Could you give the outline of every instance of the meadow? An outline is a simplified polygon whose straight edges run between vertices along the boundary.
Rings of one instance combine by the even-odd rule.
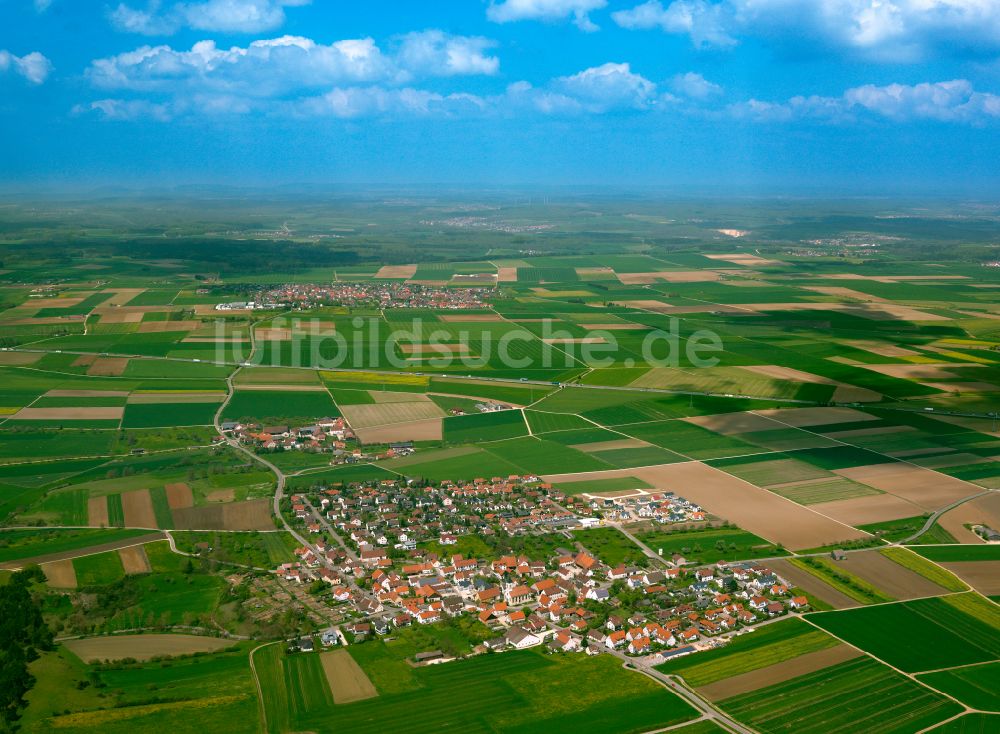
[[[721,560],[733,560],[774,557],[788,555],[787,551],[751,533],[735,527],[707,527],[702,529],[688,530],[653,530],[636,533],[637,538],[655,551],[662,549],[664,558],[669,558],[675,554],[681,554],[689,563],[704,564],[714,563]]]

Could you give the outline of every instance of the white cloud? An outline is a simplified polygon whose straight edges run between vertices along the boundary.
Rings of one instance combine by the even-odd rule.
[[[52,3],[52,0],[34,0],[34,6],[37,13],[43,13],[48,10]]]
[[[192,29],[230,33],[257,33],[275,29],[283,25],[286,19],[284,8],[306,5],[311,0],[205,0],[201,2],[176,3],[163,10],[161,0],[150,0],[145,9],[137,9],[125,3],[119,4],[110,14],[111,23],[119,30],[147,35],[171,35],[186,26]]]
[[[799,119],[821,119],[840,122],[853,121],[864,115],[902,123],[931,120],[945,122],[981,124],[1000,118],[1000,96],[990,93],[977,92],[968,80],[960,79],[951,81],[922,83],[914,85],[892,84],[880,86],[868,85],[848,89],[840,97],[818,96],[796,96],[785,102],[773,103],[754,99],[729,106],[728,111],[734,116],[761,122],[789,121]]]
[[[73,114],[80,115],[88,113],[98,113],[106,120],[131,121],[141,119],[151,119],[161,121],[169,121],[173,116],[168,105],[155,103],[144,100],[101,99],[87,104],[77,105],[72,110]]]
[[[575,100],[586,109],[593,111],[605,111],[616,108],[646,108],[655,103],[656,85],[640,75],[632,72],[628,63],[606,63],[600,66],[589,68],[574,75],[559,78],[553,81],[552,86],[553,90]]]
[[[0,50],[0,73],[10,70],[18,74],[34,85],[41,84],[46,80],[52,69],[52,65],[48,58],[38,52],[32,52],[20,57],[5,50]]]
[[[627,29],[647,29],[658,28],[668,33],[689,35],[694,45],[700,48],[705,46],[726,47],[734,45],[736,41],[730,34],[727,26],[731,25],[730,10],[725,3],[712,3],[701,0],[676,0],[665,7],[659,0],[650,0],[629,10],[617,11],[612,14],[614,21],[620,26]]]
[[[456,36],[433,30],[401,37],[397,54],[384,54],[373,39],[348,39],[324,45],[307,38],[291,36],[255,41],[244,47],[219,48],[213,41],[198,42],[189,50],[176,50],[167,45],[141,47],[133,51],[93,61],[86,75],[96,87],[109,89],[155,90],[168,91],[192,90],[237,92],[262,97],[345,84],[381,82],[395,84],[416,77],[494,74],[499,69],[499,60],[483,51],[494,44],[487,39]]]
[[[498,73],[500,62],[496,56],[487,55],[487,51],[497,45],[495,41],[481,37],[453,36],[438,30],[409,33],[401,37],[397,55],[397,63],[411,73],[420,73],[433,76],[444,76],[473,74],[492,75]]]
[[[598,30],[598,26],[590,19],[589,13],[606,7],[608,0],[502,0],[498,2],[491,0],[486,16],[492,21],[499,23],[527,20],[557,21],[571,18],[581,30],[589,32]]]
[[[792,46],[813,51],[824,49],[850,53],[872,60],[891,62],[916,62],[936,54],[992,53],[1000,50],[1000,3],[990,0],[674,0],[665,5],[659,0],[650,0],[635,7],[611,14],[621,27],[636,29],[660,28],[667,33],[688,34],[696,46],[731,47],[740,36],[759,37],[780,46]]]
[[[677,93],[693,99],[704,100],[721,94],[723,90],[721,86],[709,81],[699,73],[689,72],[675,76],[670,80],[671,88]]]

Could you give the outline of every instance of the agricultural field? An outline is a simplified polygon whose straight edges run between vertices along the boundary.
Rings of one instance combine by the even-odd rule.
[[[833,731],[857,731],[860,726],[865,732],[908,732],[917,731],[949,718],[963,711],[959,705],[922,687],[870,658],[861,657],[780,683],[721,701],[719,705],[727,713],[761,731],[793,731],[820,734]]]
[[[980,595],[969,593],[880,605],[836,612],[826,612],[810,615],[809,621],[907,673],[987,662],[1000,658],[1000,609]]]
[[[682,722],[695,716],[693,711],[677,697],[647,679],[625,671],[609,656],[590,659],[579,656],[547,657],[531,651],[484,657],[397,674],[392,669],[407,665],[398,657],[373,658],[366,645],[359,647],[358,662],[378,691],[377,697],[338,706],[329,690],[322,692],[324,682],[318,655],[313,662],[299,663],[294,656],[283,659],[278,653],[256,659],[269,692],[265,699],[268,724],[273,732],[284,728],[321,730],[346,727],[358,732],[379,731],[380,721],[392,721],[406,715],[409,730],[416,732],[438,731],[442,726],[459,726],[465,731],[481,732],[546,731],[556,726],[563,731],[607,731],[610,725],[617,732],[638,732]],[[457,703],[453,692],[460,679],[466,695]],[[568,681],[575,682],[571,692],[563,688]]]
[[[94,206],[10,201],[0,212],[5,245],[0,272],[0,585],[13,569],[38,562],[45,580],[33,588],[46,622],[65,641],[30,663],[35,680],[21,723],[24,732],[392,731],[503,734],[673,731],[706,734],[724,731],[672,693],[611,655],[547,654],[545,646],[424,666],[410,664],[422,651],[464,657],[511,626],[484,603],[439,623],[405,625],[408,605],[429,591],[381,600],[394,626],[388,635],[350,634],[351,645],[318,653],[286,653],[286,641],[377,617],[359,602],[373,594],[375,564],[355,572],[364,542],[386,551],[381,566],[406,590],[417,566],[476,558],[482,578],[500,585],[489,564],[503,555],[527,556],[555,578],[556,557],[587,551],[600,563],[591,583],[610,590],[607,565],[652,571],[683,562],[685,575],[652,591],[618,581],[614,605],[584,598],[584,587],[570,589],[577,639],[615,613],[690,626],[710,608],[746,601],[739,586],[693,588],[688,572],[727,561],[768,568],[788,582],[790,595],[764,589],[765,598],[805,595],[811,606],[787,619],[738,624],[726,643],[667,661],[657,670],[680,678],[704,701],[760,732],[917,732],[962,712],[949,695],[974,709],[995,713],[1000,637],[1000,555],[970,528],[1000,529],[1000,437],[992,415],[1000,394],[1000,270],[994,268],[996,215],[987,205],[946,210],[884,200],[838,204],[847,214],[813,202],[699,203],[586,196],[527,204],[499,190],[488,199],[386,195],[256,202],[228,196],[186,210],[163,199],[108,197]],[[342,415],[352,431],[335,452],[240,444],[218,435],[216,419],[299,429]],[[672,494],[699,506],[705,514],[662,525],[646,513],[611,515],[603,500]],[[465,509],[435,482],[537,476],[513,501],[500,490],[475,488]],[[720,340],[713,366],[696,366],[685,349],[709,331]],[[970,713],[931,731],[993,732],[997,719]],[[300,517],[297,493],[327,512],[333,531]]]

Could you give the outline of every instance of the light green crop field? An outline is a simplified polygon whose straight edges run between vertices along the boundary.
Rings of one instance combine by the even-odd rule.
[[[962,711],[961,705],[928,690],[870,658],[862,657],[781,683],[722,701],[720,707],[735,718],[761,731],[791,731],[819,734],[834,731],[857,731],[859,726],[866,732],[894,732],[917,731],[949,718]]]
[[[609,731],[638,732],[679,723],[696,716],[692,708],[671,693],[646,678],[623,670],[614,658],[575,656],[546,657],[534,651],[515,652],[397,673],[398,667],[407,665],[399,658],[372,657],[368,648],[377,644],[358,647],[358,661],[380,693],[376,698],[337,706],[323,694],[315,694],[316,662],[281,657],[280,651],[254,657],[259,668],[269,667],[263,674],[269,693],[264,697],[270,731],[293,729],[329,730],[344,728],[360,732],[377,732],[384,722],[406,718],[409,732],[438,732],[442,726],[455,726],[470,732],[540,732],[552,730],[594,732]],[[456,699],[453,693],[460,680],[466,695]]]

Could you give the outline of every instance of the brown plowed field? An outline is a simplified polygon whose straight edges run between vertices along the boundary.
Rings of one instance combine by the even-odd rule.
[[[859,603],[826,583],[812,574],[791,564],[784,560],[769,560],[767,565],[780,576],[789,582],[792,586],[800,588],[818,599],[827,603],[837,609],[853,608],[859,606]]]
[[[121,549],[118,551],[124,570],[127,575],[133,575],[147,573],[151,571],[151,567],[143,545],[138,545]]]
[[[181,321],[162,321],[142,322],[138,328],[138,333],[155,333],[172,332],[191,331],[200,328],[203,324],[199,321],[187,320]]]
[[[844,643],[837,646],[805,654],[789,660],[728,678],[696,689],[699,694],[710,701],[715,702],[770,686],[850,660],[864,654],[859,650]]]
[[[993,596],[1000,595],[1000,561],[972,561],[968,562],[953,562],[939,564],[953,573],[982,594]]]
[[[248,501],[178,509],[173,511],[174,524],[178,530],[274,530],[274,525],[271,518],[270,500],[261,499]]]
[[[704,416],[682,418],[686,422],[691,423],[724,435],[775,430],[783,429],[782,425],[769,418],[754,413],[744,412],[738,412]]]
[[[94,360],[87,370],[87,374],[93,376],[120,376],[124,371],[128,364],[128,358],[110,358],[101,357]]]
[[[151,498],[148,490],[138,490],[122,493],[121,497],[126,527],[154,528],[158,527]]]
[[[885,493],[821,503],[812,505],[813,509],[837,520],[853,526],[918,516],[924,513],[923,508],[895,495]]]
[[[347,650],[337,650],[329,652],[322,653],[321,660],[325,674],[333,696],[335,704],[344,704],[377,696],[377,691],[363,670],[351,656]]]
[[[838,474],[847,478],[903,498],[930,511],[936,510],[960,499],[977,493],[979,488],[949,476],[907,463],[898,462],[833,470]]]
[[[45,575],[47,585],[52,588],[71,589],[77,588],[77,580],[72,560],[62,560],[46,563],[41,565],[41,569]]]
[[[945,594],[950,592],[931,581],[893,561],[875,550],[847,554],[846,560],[836,561],[837,565],[869,582],[875,587],[884,591],[891,596],[901,600]]]
[[[727,519],[742,528],[773,542],[780,543],[791,549],[809,548],[856,538],[869,537],[867,533],[850,527],[712,467],[698,462],[684,462],[673,464],[603,472],[590,472],[561,475],[546,475],[545,480],[552,482],[567,482],[619,477],[637,477],[644,480],[657,490],[669,490],[698,504],[714,515]]]
[[[768,417],[794,427],[804,427],[870,420],[876,422],[879,418],[863,412],[848,408],[828,407],[819,407],[817,408],[786,408],[755,411],[758,415]]]
[[[88,500],[88,524],[97,527],[108,527],[109,523],[107,499],[104,495],[99,497],[90,497]]]
[[[120,635],[69,640],[61,643],[81,659],[88,663],[129,658],[144,661],[155,657],[185,655],[200,652],[213,652],[234,645],[233,641],[217,638],[192,635],[170,634],[144,634],[140,635]]]
[[[13,420],[121,420],[124,408],[120,407],[54,407],[52,408],[22,408],[13,416]]]
[[[168,505],[171,510],[193,506],[193,494],[191,489],[186,483],[172,483],[165,485],[165,490],[167,497]]]
[[[398,278],[403,279],[411,278],[415,275],[418,266],[415,264],[410,264],[406,265],[386,265],[381,267],[375,274],[375,278],[396,279]]]
[[[403,423],[355,429],[359,439],[365,444],[373,444],[412,440],[414,441],[441,440],[443,436],[443,425],[441,417]]]

